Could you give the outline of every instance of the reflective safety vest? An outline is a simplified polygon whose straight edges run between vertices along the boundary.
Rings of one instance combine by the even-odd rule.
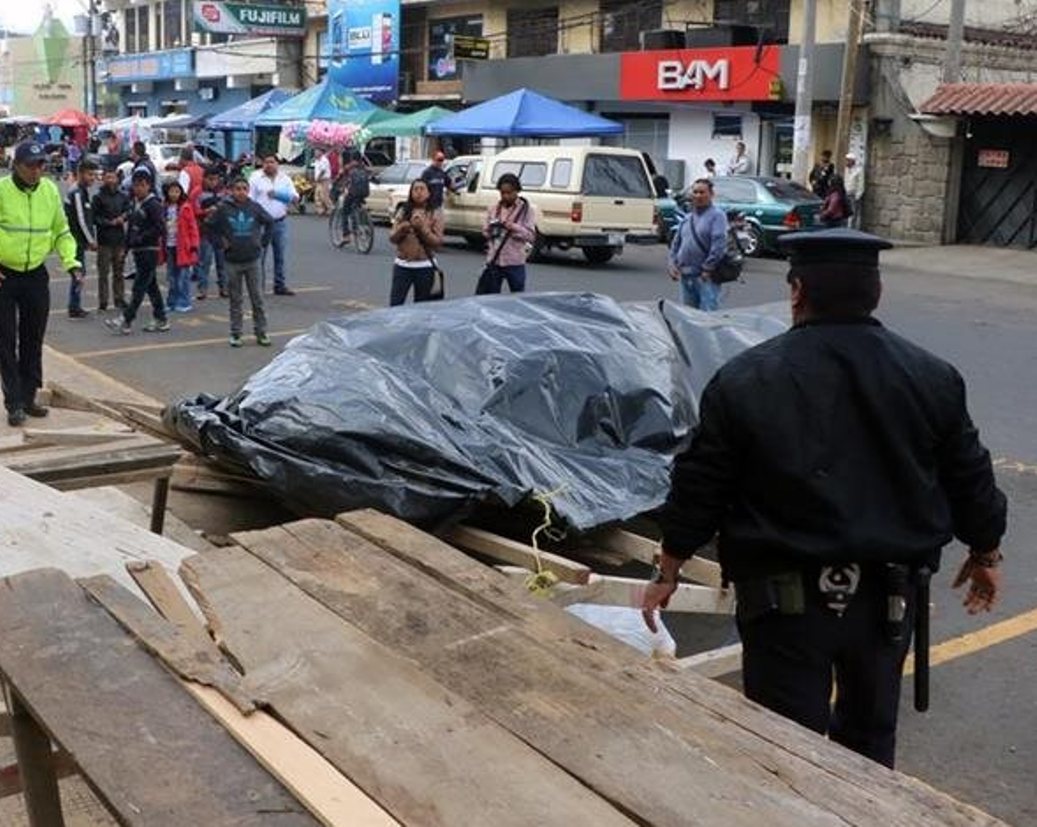
[[[56,250],[66,272],[82,266],[76,259],[76,243],[69,229],[59,190],[52,180],[43,178],[34,190],[20,189],[11,175],[0,180],[0,266],[18,272],[26,272],[38,268],[52,251]]]

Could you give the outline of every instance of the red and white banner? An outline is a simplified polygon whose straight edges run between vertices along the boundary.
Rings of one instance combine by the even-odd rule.
[[[776,46],[750,47],[668,50],[622,53],[621,58],[620,97],[624,100],[670,100],[686,102],[703,101],[766,101],[781,97],[780,66],[780,48]]]

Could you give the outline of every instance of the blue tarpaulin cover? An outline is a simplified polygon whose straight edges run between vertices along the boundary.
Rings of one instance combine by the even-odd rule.
[[[425,133],[431,135],[457,135],[499,137],[554,137],[607,135],[624,133],[623,125],[558,101],[529,89],[523,88],[477,105],[429,124]]]
[[[232,469],[258,477],[276,496],[303,513],[325,516],[356,508],[374,507],[419,524],[434,526],[465,518],[480,502],[513,506],[536,492],[549,493],[556,516],[579,531],[628,518],[660,505],[667,494],[672,456],[684,445],[695,422],[699,395],[717,368],[735,354],[786,329],[786,324],[773,309],[704,313],[666,302],[620,304],[602,295],[547,293],[468,298],[383,309],[325,321],[296,339],[230,397],[184,400],[166,410],[166,420],[185,440]]]
[[[248,131],[253,128],[256,118],[264,112],[283,103],[291,98],[292,94],[280,89],[273,89],[238,106],[213,116],[206,125],[209,130],[226,131]]]

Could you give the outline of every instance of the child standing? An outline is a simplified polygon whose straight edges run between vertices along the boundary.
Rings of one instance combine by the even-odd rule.
[[[133,202],[128,220],[127,245],[133,256],[135,267],[135,275],[130,301],[124,309],[121,319],[106,319],[105,323],[121,336],[132,333],[132,324],[146,294],[152,305],[153,321],[143,328],[149,332],[168,332],[170,328],[156,274],[164,227],[164,207],[152,190],[152,177],[146,169],[140,169],[132,175]]]
[[[227,297],[224,251],[222,246],[213,234],[211,220],[225,196],[220,171],[214,166],[209,166],[204,172],[202,192],[198,195],[197,204],[200,225],[201,241],[197,271],[197,300],[207,299],[208,291],[209,277],[214,261],[215,265],[218,290],[221,298]]]
[[[180,184],[174,180],[165,185],[165,239],[168,281],[167,301],[171,312],[188,312],[192,310],[190,290],[190,276],[192,269],[198,262],[198,254],[200,242],[198,226],[194,208]]]
[[[251,303],[254,330],[257,344],[267,347],[272,343],[267,334],[267,323],[261,290],[259,260],[273,230],[273,221],[265,210],[249,197],[249,182],[243,177],[237,176],[231,185],[231,198],[221,203],[211,221],[214,243],[222,245],[225,254],[230,311],[230,347],[241,347],[243,322],[243,287],[247,289]]]

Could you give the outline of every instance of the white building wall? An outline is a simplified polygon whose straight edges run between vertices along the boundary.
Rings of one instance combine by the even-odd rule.
[[[686,165],[686,179],[689,183],[705,173],[704,162],[708,157],[716,161],[718,173],[724,174],[727,163],[735,154],[735,144],[738,139],[730,137],[713,138],[713,110],[699,109],[674,109],[670,115],[669,144],[668,158],[675,160],[683,160]],[[757,174],[760,154],[760,118],[753,113],[730,108],[716,109],[719,114],[742,114],[742,137],[753,166],[753,174]]]

